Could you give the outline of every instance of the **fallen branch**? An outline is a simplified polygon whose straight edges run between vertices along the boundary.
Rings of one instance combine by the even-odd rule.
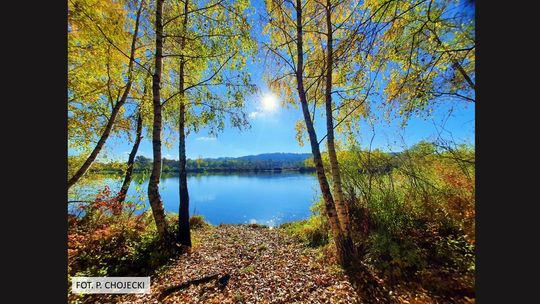
[[[230,274],[226,274],[222,276],[218,274],[212,274],[214,275],[209,275],[201,278],[195,279],[176,285],[171,286],[164,289],[159,296],[159,300],[162,301],[168,296],[173,293],[179,291],[188,287],[192,285],[196,285],[211,282],[212,280],[216,280],[216,284],[222,291],[226,286],[230,278]]]

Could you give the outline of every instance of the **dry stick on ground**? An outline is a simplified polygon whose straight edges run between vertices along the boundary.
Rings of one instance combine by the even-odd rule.
[[[179,291],[188,287],[192,285],[196,285],[210,282],[216,279],[216,284],[222,291],[226,286],[230,278],[230,274],[226,274],[222,276],[218,274],[212,274],[214,275],[209,275],[201,278],[195,279],[182,283],[178,285],[174,285],[166,288],[162,291],[159,297],[159,300],[162,301],[168,296],[173,293]]]

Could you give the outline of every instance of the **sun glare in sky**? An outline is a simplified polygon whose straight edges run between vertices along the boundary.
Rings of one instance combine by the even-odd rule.
[[[272,112],[276,110],[278,106],[278,99],[275,95],[271,93],[266,93],[268,94],[263,95],[261,102],[262,110],[266,112]]]

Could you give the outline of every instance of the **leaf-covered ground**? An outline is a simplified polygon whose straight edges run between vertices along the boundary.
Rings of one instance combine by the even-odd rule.
[[[193,246],[190,252],[181,254],[151,277],[152,294],[140,295],[93,295],[85,298],[84,303],[318,303],[408,303],[412,304],[429,303],[474,303],[474,299],[463,298],[445,299],[431,295],[424,290],[404,288],[400,286],[389,286],[380,278],[372,278],[370,282],[364,281],[365,275],[355,275],[355,279],[365,296],[361,301],[346,274],[326,255],[320,250],[307,247],[280,229],[271,229],[257,226],[235,225],[222,225],[218,226],[206,226],[192,231]],[[190,285],[163,298],[163,292],[166,288],[213,275],[227,275],[231,275],[224,289],[220,289],[216,279],[206,283]]]
[[[194,245],[191,252],[182,254],[151,279],[152,293],[147,295],[110,295],[93,298],[93,302],[140,303],[316,303],[357,303],[355,291],[344,274],[336,267],[324,261],[324,257],[315,250],[305,247],[278,229],[233,225],[223,225],[215,227],[209,226],[193,231]],[[159,297],[161,292],[166,287],[214,274],[230,274],[230,278],[226,287],[221,291],[214,282],[194,285],[173,293],[160,301]]]

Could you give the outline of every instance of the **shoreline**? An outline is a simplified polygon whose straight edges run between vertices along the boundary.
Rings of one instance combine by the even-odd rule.
[[[285,173],[289,172],[308,173],[312,173],[316,172],[316,168],[277,168],[275,169],[187,169],[187,173]],[[123,173],[124,171],[120,169],[115,170],[89,170],[93,173],[99,173],[103,174],[114,173]],[[162,171],[162,174],[179,174],[178,170],[168,170],[166,171]],[[133,173],[143,173],[149,170],[134,169]]]

